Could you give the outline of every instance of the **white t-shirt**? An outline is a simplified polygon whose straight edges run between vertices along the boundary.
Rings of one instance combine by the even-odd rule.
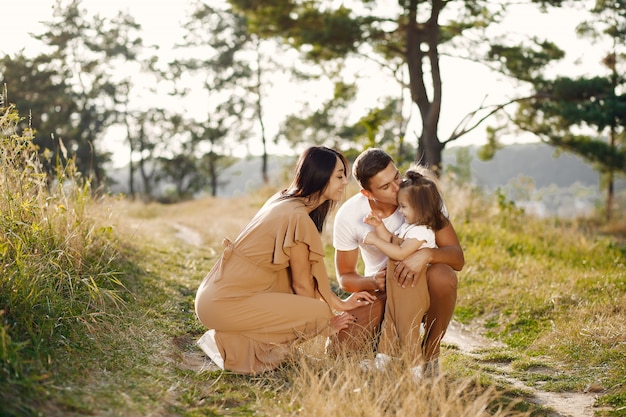
[[[400,227],[395,234],[401,238],[406,239],[411,238],[426,242],[419,248],[437,248],[435,234],[433,230],[429,227],[424,225],[420,225],[405,223],[403,223]]]
[[[333,228],[333,245],[336,250],[345,251],[350,251],[359,248],[361,257],[364,264],[364,275],[367,276],[373,275],[381,269],[385,267],[388,259],[386,255],[372,245],[367,245],[363,243],[363,239],[366,233],[374,231],[374,228],[363,221],[366,216],[372,211],[367,198],[361,193],[357,193],[342,204],[335,216]],[[404,219],[399,210],[397,208],[394,213],[388,217],[383,219],[383,223],[389,231],[397,231],[404,223]],[[442,211],[445,216],[448,217],[447,209],[444,204]]]

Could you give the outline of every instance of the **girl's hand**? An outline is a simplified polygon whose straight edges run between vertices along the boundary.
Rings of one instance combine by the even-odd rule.
[[[373,212],[371,212],[364,218],[363,222],[375,228],[376,227],[382,224],[382,220],[381,215]]]
[[[348,311],[364,305],[368,305],[372,303],[376,300],[375,296],[366,291],[361,291],[352,294],[344,300],[342,302],[344,311]]]

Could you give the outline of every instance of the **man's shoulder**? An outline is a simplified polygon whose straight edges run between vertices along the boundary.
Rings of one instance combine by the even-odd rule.
[[[367,198],[359,193],[354,195],[344,202],[339,208],[334,219],[334,229],[337,234],[341,231],[348,232],[348,230],[354,231],[354,229],[361,225],[364,217],[370,210]]]
[[[357,193],[349,198],[339,207],[339,211],[351,210],[358,209],[356,208],[362,209],[367,206],[367,209],[369,209],[367,202],[367,197],[360,193]]]
[[[363,196],[363,195],[359,193],[354,195],[345,201],[339,208],[336,213],[335,219],[342,219],[342,221],[348,221],[355,218],[355,216],[358,217],[360,222],[362,219],[370,210],[367,197]]]

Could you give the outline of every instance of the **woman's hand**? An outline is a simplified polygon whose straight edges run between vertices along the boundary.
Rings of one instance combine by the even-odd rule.
[[[342,311],[348,311],[364,305],[368,305],[372,303],[376,300],[376,297],[370,293],[366,291],[362,291],[353,293],[348,297],[344,300],[342,300]]]
[[[331,318],[330,322],[331,334],[336,334],[340,331],[347,328],[356,321],[355,317],[347,313],[340,313],[342,314],[335,315]]]

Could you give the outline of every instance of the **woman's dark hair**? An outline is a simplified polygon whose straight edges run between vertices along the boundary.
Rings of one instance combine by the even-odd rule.
[[[333,175],[338,158],[342,161],[344,168],[344,175],[348,176],[347,169],[348,163],[344,156],[340,153],[330,148],[322,146],[316,146],[306,149],[297,162],[294,179],[289,189],[284,191],[281,198],[306,197],[320,197],[327,186],[332,175]],[[331,200],[327,200],[309,214],[314,223],[321,234],[325,220],[330,212],[337,203]]]
[[[434,231],[438,231],[447,225],[449,221],[443,213],[443,200],[435,182],[425,176],[424,171],[420,172],[415,168],[411,168],[406,173],[405,178],[400,185],[400,191],[405,190],[408,192],[409,202],[419,216],[415,223],[428,226]]]
[[[393,160],[389,154],[379,148],[369,148],[363,152],[355,159],[353,167],[353,173],[354,177],[363,190],[370,190],[370,182],[371,178],[387,167]]]

